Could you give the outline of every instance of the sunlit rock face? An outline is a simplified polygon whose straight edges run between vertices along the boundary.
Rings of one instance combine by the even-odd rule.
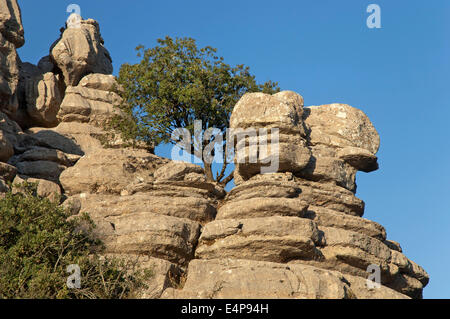
[[[384,227],[363,217],[365,205],[356,195],[356,171],[370,172],[378,169],[377,156],[380,138],[369,118],[360,110],[345,104],[335,104],[305,107],[303,97],[293,91],[284,91],[273,95],[254,93],[244,95],[235,107],[230,120],[230,128],[254,133],[235,140],[235,187],[227,194],[221,186],[207,180],[203,168],[192,164],[173,161],[155,155],[145,147],[129,147],[118,134],[112,135],[104,130],[104,124],[121,113],[114,107],[122,101],[116,92],[117,82],[112,73],[111,57],[105,47],[96,21],[73,16],[49,51],[36,65],[20,61],[16,51],[24,42],[20,10],[15,0],[0,0],[0,196],[9,190],[9,184],[27,180],[38,184],[38,194],[51,200],[61,197],[61,204],[73,217],[87,211],[97,225],[93,234],[104,242],[106,255],[136,261],[144,268],[151,268],[154,275],[141,293],[141,298],[420,298],[429,278],[423,269],[404,255],[399,244],[389,239]],[[366,282],[368,266],[378,269],[381,281],[379,288],[369,289]],[[252,156],[256,148],[256,161]]]

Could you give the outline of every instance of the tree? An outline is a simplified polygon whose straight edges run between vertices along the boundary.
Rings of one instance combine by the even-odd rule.
[[[121,87],[121,92],[124,102],[120,107],[129,117],[117,117],[113,122],[114,128],[119,129],[124,137],[134,140],[143,141],[149,144],[169,143],[176,144],[178,141],[172,139],[172,133],[179,128],[185,128],[194,136],[194,121],[200,120],[203,133],[209,128],[215,128],[221,131],[223,135],[223,144],[227,143],[225,131],[229,126],[229,121],[233,107],[238,101],[242,95],[248,92],[262,92],[272,94],[280,91],[276,83],[269,81],[263,84],[257,84],[255,78],[244,65],[231,66],[225,63],[223,58],[216,55],[217,50],[209,46],[199,49],[194,39],[188,38],[166,38],[157,40],[158,46],[147,50],[142,46],[137,47],[138,57],[142,58],[139,64],[123,64],[120,70],[118,81]],[[202,157],[208,181],[215,180],[225,186],[232,179],[232,175],[225,177],[227,161],[224,157],[222,169],[215,177],[212,171],[211,164]],[[191,149],[187,150],[190,154],[197,153],[202,154],[197,143],[192,143]],[[213,136],[204,142],[214,142]]]
[[[22,298],[27,299],[48,299],[61,298],[94,299],[134,297],[134,293],[145,286],[144,282],[150,275],[147,271],[139,269],[134,261],[126,261],[110,258],[101,258],[97,253],[101,251],[101,243],[91,237],[91,231],[94,226],[92,221],[86,214],[79,218],[70,218],[63,208],[45,198],[36,197],[35,186],[31,184],[26,183],[21,185],[21,193],[6,193],[0,202],[0,299]],[[67,271],[69,265],[77,265],[81,271],[81,286],[77,289],[70,289],[67,285],[67,280],[70,275]]]

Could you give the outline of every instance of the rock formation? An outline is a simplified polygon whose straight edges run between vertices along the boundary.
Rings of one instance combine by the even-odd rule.
[[[357,171],[369,172],[378,169],[376,154],[380,143],[378,134],[370,121],[362,111],[343,104],[304,107],[303,98],[295,92],[286,91],[273,95],[254,93],[244,95],[234,109],[230,122],[233,129],[256,128],[259,134],[236,141],[235,187],[227,194],[220,186],[207,181],[202,167],[158,157],[145,148],[130,148],[117,136],[106,146],[100,141],[110,137],[103,127],[113,114],[121,114],[114,106],[122,101],[115,91],[117,84],[112,72],[111,59],[101,37],[98,22],[82,19],[79,28],[67,27],[37,66],[21,62],[15,50],[24,43],[20,12],[16,0],[0,0],[0,188],[0,193],[6,192],[13,181],[13,191],[21,191],[17,184],[24,180],[38,183],[37,194],[55,200],[62,194],[61,203],[73,216],[87,211],[97,225],[95,234],[105,243],[106,255],[138,260],[141,266],[152,268],[154,276],[140,296],[148,298],[420,298],[429,278],[426,272],[403,254],[399,244],[387,239],[386,231],[381,225],[363,218],[364,202],[355,196]],[[382,287],[370,289],[366,286],[369,265],[379,266]],[[258,162],[250,161],[248,156],[261,139],[273,142],[265,155],[261,150]],[[261,169],[267,167],[270,151],[279,150],[279,164],[276,171],[263,175]],[[275,128],[279,131],[279,139],[272,141]]]
[[[369,119],[362,111],[341,103],[303,108],[303,97],[293,92],[285,91],[272,96],[260,93],[245,94],[235,107],[230,121],[233,128],[279,128],[279,170],[271,174],[259,174],[265,162],[236,164],[235,179],[237,186],[228,193],[218,209],[216,219],[204,226],[195,254],[196,259],[190,263],[186,282],[182,290],[168,288],[162,296],[167,298],[248,298],[252,297],[285,298],[420,298],[429,277],[422,268],[404,256],[399,245],[386,239],[386,231],[381,225],[363,218],[364,202],[355,196],[356,186],[355,179],[357,171],[369,172],[378,169],[376,153],[379,147],[379,136]],[[377,265],[381,272],[381,288],[369,289],[366,285],[369,265]],[[269,140],[264,130],[261,136],[244,138],[236,143],[244,146],[237,152],[237,160],[240,151],[248,155],[258,139]]]

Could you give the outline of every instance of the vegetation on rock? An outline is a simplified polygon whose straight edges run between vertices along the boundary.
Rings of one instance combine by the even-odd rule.
[[[243,65],[231,66],[225,63],[223,57],[216,56],[217,50],[209,46],[199,49],[192,38],[178,38],[174,39],[167,37],[163,39],[158,39],[158,45],[150,49],[146,49],[142,46],[137,47],[138,56],[143,58],[136,64],[123,64],[120,70],[118,81],[123,90],[121,94],[124,99],[123,103],[120,107],[129,117],[117,117],[113,124],[115,128],[119,130],[125,138],[142,141],[152,145],[157,145],[161,143],[177,143],[171,138],[173,132],[179,128],[186,128],[194,136],[194,121],[201,120],[203,133],[209,128],[217,128],[224,134],[229,125],[229,120],[234,106],[243,95],[248,92],[262,92],[271,94],[280,91],[276,83],[269,81],[263,84],[257,84],[255,76],[250,74],[249,68]],[[224,159],[223,169],[217,176],[213,176],[210,164],[202,158],[208,180],[215,180],[224,184],[230,181],[233,177],[225,177],[226,160]],[[192,142],[191,153],[202,151],[196,144]],[[223,143],[226,143],[226,136],[223,134]],[[205,142],[213,142],[214,137],[211,138]]]
[[[46,198],[41,198],[35,195],[36,189],[33,184],[24,183],[20,186],[23,192],[14,194],[10,192],[5,194],[4,198],[0,200],[0,266],[0,298],[37,298],[41,299],[58,298],[96,299],[133,297],[140,288],[145,288],[144,281],[149,278],[151,272],[138,269],[134,263],[112,258],[105,258],[98,255],[101,250],[101,242],[92,238],[90,232],[94,226],[87,214],[77,217],[69,217],[64,209]],[[79,265],[81,272],[81,288],[68,288],[67,280],[70,275],[67,271],[68,265]]]

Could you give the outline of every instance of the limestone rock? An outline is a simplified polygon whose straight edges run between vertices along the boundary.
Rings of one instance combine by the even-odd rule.
[[[236,172],[246,180],[258,174],[264,173],[263,167],[270,173],[283,172],[298,172],[305,168],[309,162],[311,157],[311,151],[307,148],[305,140],[299,135],[279,134],[278,141],[274,141],[272,132],[261,133],[257,136],[239,139],[236,145]],[[268,146],[262,146],[264,142]]]
[[[61,37],[54,45],[51,49],[51,56],[56,65],[61,69],[67,86],[76,86],[84,75],[91,73],[111,74],[113,70],[111,57],[104,46],[104,42],[100,34],[100,29],[98,24],[95,20],[90,19],[86,20],[82,20],[79,28],[70,26],[62,33]]]
[[[47,73],[52,72],[50,73],[55,73],[55,66],[51,59],[52,58],[48,55],[40,59],[37,66],[44,74]]]
[[[167,164],[159,168],[154,172],[154,176],[156,180],[165,181],[178,181],[183,180],[186,175],[193,173],[202,174],[204,173],[203,169],[199,166],[192,164],[176,161],[172,161]]]
[[[57,115],[63,96],[61,91],[62,89],[59,77],[51,72],[43,73],[41,69],[29,63],[22,63],[20,69],[19,92],[19,101],[22,107],[26,112],[29,117],[23,125],[28,127],[33,126],[53,127],[58,124]]]
[[[66,193],[70,195],[85,193],[120,194],[133,180],[139,178],[143,180],[151,179],[150,174],[167,161],[154,155],[142,150],[120,149],[98,149],[97,152],[85,155],[79,160],[75,166],[69,168],[62,173],[60,179],[62,185]]]
[[[361,217],[364,212],[365,203],[354,195],[352,192],[342,187],[337,186],[332,183],[324,183],[308,181],[303,179],[296,179],[298,187],[302,190],[298,197],[304,201],[311,205],[320,206],[340,212],[355,216]]]
[[[244,129],[251,128],[279,128],[280,130],[287,131],[299,132],[297,128],[299,121],[303,120],[299,116],[300,111],[298,109],[302,108],[303,97],[299,96],[288,99],[279,93],[278,95],[272,95],[261,93],[246,93],[235,106],[230,121],[230,128],[240,128]]]
[[[189,265],[187,280],[182,290],[178,290],[170,288],[164,291],[162,298],[176,299],[181,298],[203,298],[228,299],[243,298],[254,299],[293,298],[302,299],[306,298],[315,299],[346,299],[354,296],[342,277],[333,272],[305,265],[291,265],[269,262],[232,259],[221,259],[208,260],[192,260]]]
[[[319,226],[332,227],[357,232],[383,241],[386,237],[386,231],[382,226],[375,222],[359,217],[346,214],[322,207],[310,205],[307,212],[303,216],[309,218],[316,222]]]
[[[4,163],[0,162],[0,178],[1,178],[5,181],[12,181],[17,173],[17,168],[11,165]]]
[[[24,161],[17,163],[18,173],[22,175],[30,176],[35,178],[49,180],[54,182],[58,182],[61,174],[65,169],[66,167],[55,162],[51,161],[41,160],[36,161]]]
[[[273,174],[257,175],[233,188],[226,196],[226,202],[255,198],[267,197],[272,198],[292,198],[297,197],[301,192],[299,185],[294,180],[292,173],[279,173]]]
[[[403,294],[382,285],[378,288],[368,289],[366,280],[368,279],[349,275],[344,275],[345,279],[349,284],[351,291],[353,292],[357,299],[410,299],[409,297]]]
[[[182,272],[181,268],[177,265],[162,259],[151,257],[144,255],[122,254],[108,254],[104,257],[111,259],[116,259],[123,260],[133,267],[134,269],[142,271],[149,270],[151,273],[151,277],[143,283],[147,286],[141,289],[140,289],[135,297],[143,299],[154,299],[159,298],[164,290],[169,287],[172,287],[180,276]]]
[[[52,201],[57,201],[59,202],[61,194],[61,190],[59,185],[53,182],[46,180],[42,179],[30,178],[26,176],[16,176],[13,182],[13,192],[21,192],[21,188],[20,185],[25,182],[37,184],[36,194],[41,197],[50,199]]]
[[[96,74],[95,73],[84,76],[79,83],[79,86],[86,88],[95,89],[97,90],[113,92],[118,89],[118,84],[114,76],[112,75],[100,74]]]
[[[164,259],[177,264],[183,265],[193,258],[194,251],[200,232],[200,225],[196,222],[187,219],[161,215],[147,212],[132,212],[118,216],[110,216],[99,219],[92,217],[97,226],[94,230],[95,235],[102,239],[105,245],[106,253],[111,253],[142,254]]]
[[[321,145],[341,152],[339,157],[348,161],[350,165],[355,164],[357,169],[363,168],[368,171],[378,168],[374,162],[374,157],[379,148],[380,142],[379,136],[373,125],[368,118],[362,111],[345,104],[329,104],[331,105],[312,106],[304,109],[303,119],[309,130],[308,139],[311,145]],[[359,156],[359,160],[354,158]],[[357,147],[362,150],[356,150]]]
[[[44,143],[54,148],[70,154],[83,155],[91,153],[103,148],[101,141],[99,137],[105,136],[106,133],[100,128],[87,123],[67,122],[68,123],[62,122],[57,127],[49,129],[45,128],[30,128],[27,132],[28,134],[42,143]]]
[[[21,13],[17,0],[0,0],[0,110],[4,111],[11,115],[15,113],[18,108],[18,100],[16,94],[19,78],[19,66],[20,60],[17,54],[16,49],[24,45],[24,32],[22,24]]]
[[[184,197],[156,196],[151,193],[136,193],[138,194],[124,196],[106,195],[91,194],[75,195],[67,200],[72,201],[75,197],[80,204],[78,211],[88,212],[92,216],[104,217],[107,216],[118,216],[134,212],[150,212],[156,214],[182,218],[187,218],[195,221],[206,222],[213,220],[216,212],[215,208],[211,200],[199,197]]]
[[[219,208],[216,219],[245,218],[267,217],[274,216],[289,216],[304,217],[308,208],[308,204],[305,202],[296,198],[278,198],[256,197],[254,198],[246,199],[227,202]]]
[[[370,172],[378,169],[377,157],[372,153],[368,150],[362,148],[356,147],[345,147],[337,152],[337,156],[344,161],[353,167],[360,171],[366,172]]]
[[[19,66],[20,60],[17,54],[15,45],[8,41],[0,32],[0,104],[0,110],[9,114],[10,115],[15,113],[19,106],[16,92],[19,80]],[[2,3],[6,0],[2,0],[0,3]]]
[[[0,162],[7,162],[11,156],[12,157],[14,155],[14,151],[13,147],[2,131],[0,129]]]
[[[297,175],[306,179],[319,182],[332,182],[353,192],[356,192],[356,176],[357,170],[346,162],[338,158],[333,157],[321,156],[316,147],[311,147],[312,155],[309,162],[305,168],[300,172]]]
[[[20,48],[25,43],[24,36],[24,31],[22,23],[21,13],[20,8],[16,0],[0,0],[0,33],[10,42],[14,44],[16,48]]]
[[[384,243],[386,245],[392,250],[399,251],[397,252],[402,252],[402,249],[399,243],[391,240],[385,240]]]
[[[303,115],[303,97],[293,92],[285,91],[272,95],[261,93],[246,93],[235,106],[230,119],[230,125],[233,137],[236,141],[235,149],[236,159],[235,179],[241,179],[246,180],[257,174],[283,172],[299,172],[310,162],[311,153],[306,144],[302,113]]]
[[[37,147],[32,147],[23,153],[18,155],[13,156],[9,161],[10,164],[16,165],[21,162],[26,161],[48,161],[57,163],[64,166],[68,167],[73,165],[79,160],[80,156],[71,154],[67,154],[59,150],[36,146]]]
[[[60,121],[65,122],[73,122],[90,123],[103,128],[107,122],[116,114],[121,114],[119,110],[113,106],[121,104],[121,98],[116,93],[112,92],[88,88],[80,86],[73,87],[69,86],[66,90],[64,99],[61,104],[59,112],[57,116]]]
[[[313,259],[317,256],[315,247],[315,243],[319,243],[319,234],[316,224],[308,220],[295,217],[285,217],[275,216],[274,217],[243,219],[236,219],[218,220],[207,224],[204,229],[200,238],[199,244],[196,250],[196,256],[201,259],[232,258],[279,262],[287,262],[293,259]]]

